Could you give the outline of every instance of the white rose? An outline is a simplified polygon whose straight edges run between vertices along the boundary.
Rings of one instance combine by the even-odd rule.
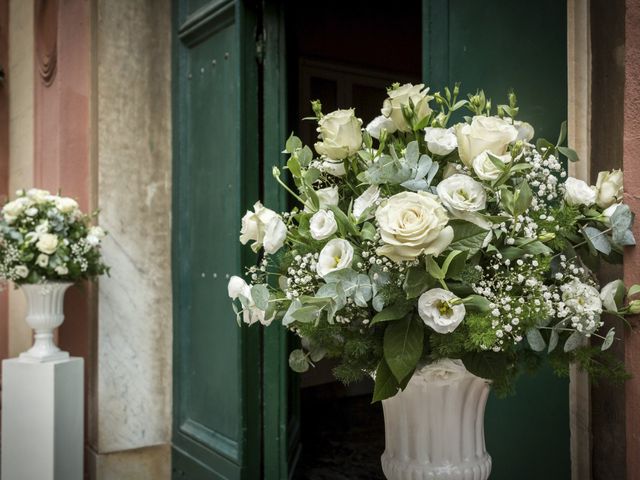
[[[424,84],[413,85],[409,83],[387,91],[388,98],[384,100],[381,112],[383,116],[392,120],[398,130],[404,132],[411,131],[411,126],[407,121],[402,109],[411,109],[410,100],[413,104],[414,108],[415,121],[419,122],[428,116],[432,111],[429,105],[429,101],[434,98],[428,95],[429,88],[424,89]]]
[[[597,196],[595,201],[599,207],[606,208],[622,200],[623,196],[623,172],[620,170],[612,170],[599,172],[596,184],[596,190]]]
[[[42,203],[48,201],[51,197],[50,192],[46,190],[32,188],[27,191],[26,194],[27,197],[37,203]]]
[[[49,261],[49,256],[45,254],[39,254],[36,260],[36,264],[41,267],[45,269],[48,265]]]
[[[333,211],[319,210],[312,217],[309,224],[311,236],[316,240],[323,240],[333,235],[337,231],[338,227]]]
[[[341,162],[330,161],[332,160],[327,160],[320,163],[319,168],[322,171],[337,177],[343,177],[346,173],[344,162],[340,161]]]
[[[14,272],[17,277],[22,278],[26,278],[29,274],[29,269],[24,265],[19,265],[15,267]]]
[[[365,128],[368,133],[372,137],[376,139],[380,139],[383,129],[389,134],[395,133],[397,129],[394,122],[390,119],[384,116],[385,115],[380,115],[373,119]]]
[[[283,246],[287,235],[287,228],[282,219],[278,215],[269,221],[266,225],[263,241],[263,245],[264,249],[267,254],[274,254]]]
[[[58,275],[63,276],[68,274],[69,272],[68,267],[64,265],[60,265],[56,267],[55,266],[55,271]]]
[[[361,129],[362,121],[355,116],[353,108],[348,110],[338,110],[324,116],[319,120],[317,130],[320,134],[321,140],[314,145],[317,152],[333,160],[341,160],[358,152],[362,146],[362,134]]]
[[[73,212],[79,208],[78,203],[74,199],[67,197],[58,197],[55,201],[56,208],[63,213],[69,213]]]
[[[472,166],[474,171],[479,178],[486,181],[493,181],[498,179],[502,173],[500,169],[492,162],[489,156],[489,152],[485,151],[473,159]],[[505,164],[511,162],[511,155],[507,153],[507,154],[500,156],[495,156]]]
[[[455,174],[441,181],[437,187],[437,193],[442,203],[454,217],[468,221],[486,229],[490,229],[491,223],[478,213],[486,208],[486,193],[483,186],[478,182],[469,176],[462,174]]]
[[[347,240],[335,238],[329,241],[323,248],[320,253],[316,269],[319,276],[323,278],[328,274],[334,271],[350,267],[353,260],[354,250],[352,245]]]
[[[458,124],[454,126],[458,144],[458,152],[462,161],[467,167],[471,168],[473,160],[484,151],[488,151],[498,156],[506,154],[508,145],[516,140],[518,136],[518,130],[512,125],[506,121],[497,117],[476,116],[472,119],[471,124]]]
[[[39,239],[35,247],[41,252],[50,255],[55,252],[58,245],[58,237],[54,234],[45,233],[40,235]]]
[[[369,208],[373,207],[380,197],[380,191],[379,186],[375,185],[371,185],[358,197],[355,200],[353,206],[353,215],[358,221]]]
[[[382,203],[376,211],[375,216],[379,226],[380,235],[384,245],[377,249],[378,254],[386,256],[396,262],[411,260],[423,254],[439,255],[451,242],[453,238],[453,228],[447,225],[448,219],[446,211],[436,196],[427,192],[402,192],[391,197]]]
[[[273,211],[265,207],[259,201],[254,204],[254,212],[247,211],[242,220],[240,240],[241,244],[246,244],[250,240],[254,242],[251,246],[252,250],[256,252],[266,244],[265,249],[268,253],[274,253],[282,246],[283,238],[283,233],[286,238],[286,227],[279,216]]]
[[[443,156],[447,155],[457,148],[457,139],[455,134],[449,129],[431,127],[425,128],[425,141],[427,142],[427,146],[430,152],[434,154]]]
[[[28,199],[24,197],[21,197],[17,199],[4,205],[2,212],[3,216],[7,223],[11,224],[23,213],[30,203]]]
[[[596,200],[596,194],[595,190],[583,181],[573,177],[568,177],[563,185],[565,190],[564,197],[565,201],[570,205],[583,205],[590,206],[594,204]]]
[[[521,140],[525,142],[528,142],[533,139],[534,135],[535,135],[535,131],[532,125],[526,122],[515,120],[514,125],[518,132],[517,140]]]
[[[443,334],[450,333],[455,330],[465,317],[466,311],[464,305],[461,303],[452,304],[453,301],[459,299],[452,292],[439,288],[434,288],[422,294],[418,301],[418,312],[425,324],[437,332]]]

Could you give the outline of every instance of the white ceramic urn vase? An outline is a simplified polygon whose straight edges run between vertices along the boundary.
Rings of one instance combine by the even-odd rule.
[[[491,469],[491,458],[486,451],[484,433],[484,413],[489,390],[489,382],[468,372],[460,360],[444,359],[417,370],[404,391],[391,398],[383,401],[385,425],[385,450],[381,458],[383,470],[387,480],[488,480]]]
[[[25,295],[27,302],[27,311],[26,322],[34,331],[34,344],[29,350],[20,354],[20,360],[37,363],[62,360],[69,358],[68,352],[61,351],[55,342],[54,332],[64,321],[63,306],[65,291],[74,284],[64,282],[47,282],[40,284],[25,284],[20,286]]]

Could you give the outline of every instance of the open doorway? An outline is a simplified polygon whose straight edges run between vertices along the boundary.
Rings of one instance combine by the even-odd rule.
[[[421,0],[410,0],[390,14],[388,4],[380,1],[351,1],[330,0],[320,3],[287,1],[287,37],[289,130],[297,132],[305,144],[312,146],[316,140],[315,123],[300,119],[313,116],[310,100],[320,99],[324,112],[328,113],[338,108],[354,108],[365,125],[379,114],[388,86],[394,82],[420,82],[422,67],[422,37]],[[379,403],[370,405],[373,381],[366,380],[346,386],[334,380],[332,373],[337,364],[324,360],[300,378],[299,396],[302,451],[293,475],[296,480],[384,479],[380,466],[380,456],[384,448],[384,430],[382,408]]]

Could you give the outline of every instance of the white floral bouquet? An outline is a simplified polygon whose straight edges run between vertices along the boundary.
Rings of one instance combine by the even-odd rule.
[[[603,312],[619,316],[640,311],[640,300],[625,300],[640,292],[638,285],[627,290],[619,279],[600,288],[593,272],[599,261],[620,262],[623,246],[636,244],[631,229],[633,214],[622,201],[622,171],[600,172],[595,187],[567,175],[562,159],[577,160],[576,152],[563,145],[567,126],[563,125],[557,143],[539,139],[533,144],[533,126],[515,119],[519,111],[514,93],[494,110],[482,91],[459,100],[459,86],[431,95],[423,85],[394,85],[389,89],[380,114],[363,129],[352,108],[323,115],[319,101],[311,103],[317,118],[319,138],[314,151],[292,135],[286,143],[287,166],[296,188],[281,180],[278,168],[273,169],[274,178],[300,203],[290,211],[279,214],[258,203],[243,217],[240,241],[263,253],[260,263],[248,269],[250,283],[232,276],[228,288],[239,322],[268,325],[275,320],[301,337],[301,348],[290,353],[289,364],[296,371],[302,372],[324,357],[339,358],[333,374],[346,383],[375,373],[374,401],[392,396],[406,385],[417,366],[443,358],[461,359],[470,372],[492,381],[497,391],[508,391],[518,371],[538,364],[545,355],[558,372],[566,372],[573,361],[593,373],[625,378],[624,369],[605,351],[614,340],[614,329],[601,333]],[[599,337],[598,346],[589,344],[588,338]],[[452,117],[461,119],[450,127]]]
[[[101,242],[106,233],[98,226],[91,226],[94,215],[86,215],[81,212],[75,199],[50,194],[47,190],[31,189],[27,191],[19,190],[16,199],[4,205],[0,213],[0,280],[12,280],[16,285],[42,283],[48,281],[74,282],[80,279],[92,278],[108,272],[108,267],[103,263],[100,248]]]

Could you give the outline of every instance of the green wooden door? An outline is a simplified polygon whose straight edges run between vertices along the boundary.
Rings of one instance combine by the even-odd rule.
[[[461,80],[464,92],[482,88],[496,101],[506,104],[506,93],[511,87],[516,90],[521,108],[521,117],[537,127],[536,136],[556,139],[561,122],[567,118],[566,2],[562,0],[538,0],[534,2],[521,2],[510,0],[425,0],[423,4],[424,72],[425,81],[435,89]],[[568,380],[555,377],[548,369],[533,376],[523,376],[517,384],[517,395],[504,399],[490,398],[486,414],[486,432],[487,448],[493,458],[492,480],[527,480],[532,479],[565,480],[570,478],[570,448]],[[533,451],[542,461],[531,461]]]
[[[229,276],[242,272],[243,266],[256,260],[238,242],[241,215],[260,194],[258,98],[258,85],[255,37],[257,12],[249,3],[239,0],[175,0],[174,5],[174,147],[173,258],[174,302],[174,366],[173,479],[260,479],[261,385],[259,329],[237,328],[226,291]]]

